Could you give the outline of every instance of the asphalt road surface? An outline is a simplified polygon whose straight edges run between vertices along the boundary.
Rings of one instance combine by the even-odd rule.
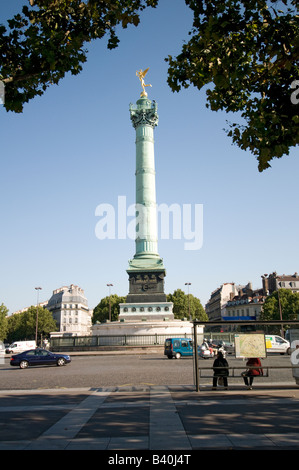
[[[29,368],[25,370],[10,366],[10,358],[6,357],[4,363],[0,364],[0,390],[29,390],[55,388],[64,389],[90,387],[103,387],[145,385],[155,386],[160,385],[193,385],[195,382],[192,358],[168,359],[162,354],[136,354],[84,356],[73,356],[71,364],[61,367],[53,366]],[[286,368],[269,371],[269,376],[259,380],[270,382],[295,382],[292,376],[290,356],[276,354],[268,357],[262,361],[263,367],[270,366],[278,366]],[[235,359],[232,355],[227,357],[230,367],[245,367],[245,361]],[[212,367],[213,359],[200,359],[199,363],[200,367],[208,368]],[[212,378],[200,378],[200,384],[212,384]],[[235,379],[229,379],[229,384],[242,382],[242,377]],[[203,375],[212,375],[212,371],[204,370]]]
[[[260,383],[266,382],[271,385],[256,387],[251,391],[244,387],[241,375],[235,379],[229,378],[229,391],[211,391],[213,359],[199,361],[201,368],[205,367],[204,374],[211,376],[200,380],[201,388],[200,394],[194,393],[193,358],[167,359],[162,353],[155,354],[97,355],[73,356],[71,364],[61,367],[54,366],[29,368],[24,370],[10,366],[8,356],[0,367],[0,393],[1,397],[0,430],[0,450],[29,449],[89,449],[106,450],[109,457],[120,450],[129,450],[134,453],[138,449],[169,450],[186,450],[189,455],[193,449],[299,449],[298,421],[299,417],[299,389],[292,376],[290,356],[270,355],[263,361],[263,366],[279,366],[283,368],[270,372],[270,376],[259,379]],[[245,362],[228,356],[229,366],[245,368]],[[232,383],[242,385],[234,388]]]

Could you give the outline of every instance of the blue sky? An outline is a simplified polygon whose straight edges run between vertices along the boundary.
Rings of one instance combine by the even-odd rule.
[[[46,301],[55,289],[72,283],[83,287],[91,309],[109,293],[107,283],[113,283],[112,293],[127,295],[129,286],[126,269],[135,252],[135,243],[130,239],[99,240],[94,233],[98,218],[95,214],[96,206],[105,203],[117,207],[118,196],[126,196],[127,204],[133,204],[135,196],[135,133],[129,118],[129,104],[137,102],[141,89],[135,70],[151,67],[145,81],[153,85],[147,94],[158,103],[159,124],[155,131],[155,145],[157,204],[203,204],[203,244],[200,250],[184,250],[184,240],[159,240],[159,251],[167,271],[165,290],[167,294],[179,288],[186,291],[185,282],[191,282],[190,292],[206,303],[212,291],[225,282],[244,284],[251,281],[255,289],[261,287],[261,275],[275,271],[281,274],[291,274],[299,270],[298,253],[299,224],[297,195],[299,162],[297,148],[281,159],[273,161],[271,169],[259,174],[254,156],[232,145],[224,130],[232,117],[223,112],[214,113],[205,107],[205,92],[190,88],[174,94],[167,85],[167,65],[163,58],[179,53],[192,25],[192,15],[183,0],[163,0],[158,8],[144,11],[139,28],[131,27],[119,31],[120,45],[115,51],[106,49],[107,39],[88,44],[88,59],[81,74],[75,77],[70,75],[25,106],[22,114],[7,113],[0,105],[1,140],[0,203],[1,219],[0,242],[0,261],[1,269],[0,302],[5,304],[11,312],[36,303],[36,286],[43,287],[38,300]],[[18,12],[23,1],[16,0],[1,6],[0,22]]]

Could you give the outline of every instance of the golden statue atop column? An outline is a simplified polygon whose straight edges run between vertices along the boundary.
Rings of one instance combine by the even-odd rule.
[[[148,86],[152,87],[152,85],[150,84],[145,84],[144,79],[144,78],[147,73],[149,69],[149,67],[143,71],[141,68],[139,71],[136,71],[136,76],[138,76],[139,80],[140,80],[143,91],[141,92],[140,97],[146,97],[148,96],[145,90],[145,87],[149,87]]]

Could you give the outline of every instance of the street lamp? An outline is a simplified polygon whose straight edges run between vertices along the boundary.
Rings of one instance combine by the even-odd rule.
[[[43,290],[42,289],[41,287],[35,287],[35,290],[37,290],[37,305],[36,322],[36,327],[35,340],[37,346],[37,340],[38,324],[38,314],[39,298],[39,290]]]
[[[109,288],[109,321],[111,321],[111,292],[110,290],[113,285],[114,284],[107,284],[107,285]]]
[[[191,322],[190,307],[190,299],[189,290],[189,286],[192,284],[190,283],[186,283],[184,284],[188,286],[188,307],[189,315],[189,319]]]
[[[282,322],[282,314],[281,303],[280,298],[279,289],[277,290],[278,298],[278,303],[279,309],[280,319]],[[283,325],[281,323],[281,336],[284,337]]]

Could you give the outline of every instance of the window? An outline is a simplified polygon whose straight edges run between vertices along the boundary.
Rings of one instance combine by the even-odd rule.
[[[35,350],[32,350],[28,352],[27,355],[28,356],[35,356]]]
[[[43,356],[48,356],[48,351],[38,351],[38,354],[36,355]]]
[[[277,336],[275,336],[275,341],[280,344],[285,343],[285,342],[286,341],[281,338]]]

